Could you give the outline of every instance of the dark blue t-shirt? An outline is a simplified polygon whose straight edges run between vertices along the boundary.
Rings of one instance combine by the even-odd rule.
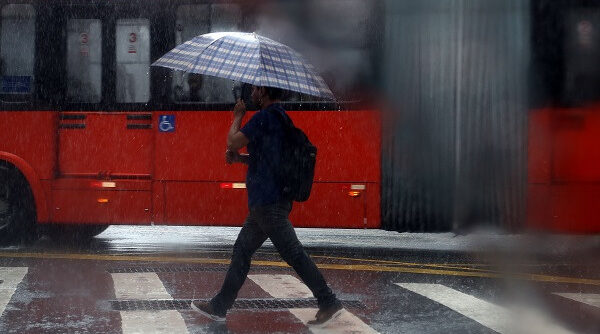
[[[280,119],[274,112],[285,113],[285,111],[280,104],[273,104],[256,113],[240,131],[249,139],[248,152],[250,156],[248,169],[246,179],[246,183],[248,194],[248,203],[249,207],[263,206],[275,203],[279,201],[281,197],[281,188],[277,179],[277,171],[280,169],[282,145],[284,133],[284,129]]]

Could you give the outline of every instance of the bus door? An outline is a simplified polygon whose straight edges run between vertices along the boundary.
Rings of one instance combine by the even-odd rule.
[[[58,119],[58,177],[53,190],[54,221],[66,223],[149,223],[151,219],[151,204],[153,133],[152,113],[137,106],[149,102],[150,31],[148,20],[143,18],[129,19],[99,19],[105,15],[89,15],[90,11],[86,9],[87,16],[78,16],[71,12],[65,20],[66,66],[66,110],[60,111]]]

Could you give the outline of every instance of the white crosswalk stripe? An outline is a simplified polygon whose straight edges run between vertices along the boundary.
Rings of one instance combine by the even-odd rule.
[[[123,334],[146,333],[188,333],[187,327],[183,318],[179,312],[174,310],[163,310],[159,311],[121,311],[122,327]],[[166,290],[162,282],[156,273],[113,273],[111,275],[113,280],[116,298],[121,299],[149,300],[154,299],[172,299],[172,297]]]
[[[313,296],[310,290],[298,279],[290,275],[268,275],[249,275],[248,277],[273,297],[278,298],[308,298]],[[364,333],[378,333],[357,317],[345,309],[340,315],[324,328],[317,328],[309,327],[312,333],[318,334],[333,333],[351,333],[355,334]],[[305,324],[310,320],[314,319],[317,309],[315,308],[294,308],[289,310],[293,315]]]
[[[123,334],[128,334],[173,333],[188,333],[187,327],[180,313],[175,310],[163,310],[159,311],[121,311],[122,327]]]
[[[312,293],[305,284],[304,284],[295,277],[290,275],[270,275],[266,274],[264,275],[249,275],[248,277],[273,297],[278,298],[309,298],[314,297]]]
[[[600,308],[600,294],[584,293],[553,293],[556,295],[569,299],[582,303],[599,308]]]
[[[2,282],[0,285],[0,315],[2,314],[17,288],[18,284],[23,280],[28,271],[28,267],[0,267],[0,279]]]
[[[117,299],[172,299],[171,295],[166,290],[162,282],[156,273],[113,273],[112,276],[114,284],[115,294]]]
[[[573,333],[555,323],[548,317],[540,312],[533,309],[523,307],[507,308],[499,306],[453,289],[440,284],[404,283],[394,283],[397,285],[408,290],[428,298],[453,310],[501,334],[508,333],[545,333],[552,334]]]

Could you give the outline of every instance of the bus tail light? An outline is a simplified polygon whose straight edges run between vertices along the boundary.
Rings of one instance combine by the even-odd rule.
[[[358,197],[361,195],[362,191],[366,190],[366,185],[362,184],[353,184],[349,185],[345,185],[344,188],[347,192],[347,195],[351,197]]]
[[[221,183],[220,186],[221,189],[244,189],[246,188],[246,184],[244,183]]]
[[[98,197],[97,202],[103,204],[109,203],[109,199],[107,198],[99,198]]]
[[[115,182],[97,181],[93,181],[95,182],[91,182],[90,186],[93,188],[116,188],[116,184]]]

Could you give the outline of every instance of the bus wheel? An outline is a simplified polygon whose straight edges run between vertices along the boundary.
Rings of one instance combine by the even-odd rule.
[[[37,235],[35,224],[36,219],[33,196],[30,187],[22,174],[15,168],[0,161],[0,243],[4,244],[16,242],[28,242],[36,239]]]
[[[45,226],[44,233],[54,240],[59,241],[71,241],[75,243],[80,242],[87,242],[107,229],[110,225],[53,225],[51,226]]]

